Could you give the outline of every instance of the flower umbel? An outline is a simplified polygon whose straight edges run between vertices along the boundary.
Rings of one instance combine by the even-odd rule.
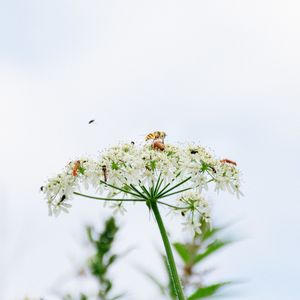
[[[196,192],[187,192],[181,196],[178,200],[178,207],[180,207],[181,215],[185,217],[186,221],[183,224],[185,228],[194,232],[201,234],[201,220],[207,222],[205,223],[210,223],[210,209],[209,204],[201,194]]]
[[[227,163],[223,160],[218,159],[203,147],[194,145],[178,146],[167,144],[162,152],[148,144],[144,145],[129,144],[125,143],[103,151],[97,160],[83,158],[67,164],[63,171],[57,177],[49,179],[42,189],[46,196],[50,214],[58,215],[62,211],[67,212],[71,205],[71,201],[75,195],[88,196],[78,193],[82,187],[86,189],[91,186],[102,198],[94,197],[100,200],[117,201],[112,207],[117,211],[125,212],[124,202],[133,201],[145,201],[149,198],[156,199],[161,204],[186,216],[187,224],[191,224],[198,231],[195,220],[199,220],[196,215],[201,215],[205,220],[209,221],[209,206],[201,193],[207,190],[209,185],[213,185],[216,191],[227,191],[237,196],[241,195],[240,186],[239,171],[235,164]],[[176,194],[181,194],[177,203],[163,199]],[[188,194],[183,193],[190,190]]]
[[[165,132],[157,131],[146,136],[146,140],[152,140],[152,144],[138,145],[131,143],[121,144],[103,151],[98,159],[93,160],[84,158],[68,163],[61,173],[55,177],[49,179],[41,189],[45,194],[49,209],[49,214],[57,215],[62,211],[68,212],[71,201],[75,195],[93,199],[111,202],[110,207],[122,214],[126,212],[125,203],[130,202],[144,202],[153,213],[157,222],[165,248],[169,266],[177,296],[179,300],[186,299],[180,282],[170,244],[159,210],[158,206],[164,206],[170,210],[180,214],[185,220],[184,225],[197,233],[201,233],[201,221],[210,222],[210,208],[202,193],[208,189],[211,184],[216,192],[227,191],[237,196],[241,195],[239,172],[234,161],[227,159],[220,159],[201,146],[194,145],[178,146],[164,143]],[[83,194],[80,190],[83,186],[86,190],[92,187],[98,196]],[[171,200],[173,195],[179,195],[177,201]]]

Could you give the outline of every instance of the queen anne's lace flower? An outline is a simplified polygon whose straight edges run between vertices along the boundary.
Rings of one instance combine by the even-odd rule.
[[[209,185],[214,185],[214,191],[227,191],[237,196],[241,196],[239,172],[235,165],[221,161],[203,147],[195,145],[179,146],[165,144],[163,152],[154,148],[150,145],[138,145],[132,144],[121,144],[103,151],[98,159],[94,160],[84,158],[67,164],[63,171],[57,176],[48,180],[41,190],[45,193],[49,209],[49,213],[57,215],[60,211],[67,211],[74,194],[79,194],[81,186],[87,189],[91,187],[102,196],[102,200],[118,200],[112,207],[123,214],[126,210],[124,207],[125,201],[145,201],[149,207],[147,199],[154,198],[161,204],[181,213],[186,218],[185,225],[193,228],[196,232],[200,232],[199,217],[209,222],[209,206],[201,193],[208,190]],[[165,198],[175,194],[181,195],[175,204]]]

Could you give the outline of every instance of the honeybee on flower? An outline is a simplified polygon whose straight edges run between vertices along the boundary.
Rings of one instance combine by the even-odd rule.
[[[147,134],[145,138],[146,141],[150,140],[154,140],[161,139],[161,140],[164,144],[164,140],[166,136],[166,133],[162,131],[154,131],[154,132]]]
[[[146,141],[151,140],[152,140],[152,144],[151,144],[153,149],[156,150],[164,151],[165,149],[165,147],[164,140],[166,136],[166,133],[162,131],[154,131],[156,132],[149,133],[145,138]]]

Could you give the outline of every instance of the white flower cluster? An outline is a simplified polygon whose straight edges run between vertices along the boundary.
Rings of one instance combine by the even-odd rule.
[[[193,191],[191,192],[187,192],[182,195],[178,200],[178,205],[181,215],[185,217],[185,222],[183,222],[184,228],[191,231],[196,233],[201,234],[201,221],[205,221],[206,223],[210,223],[210,208],[209,204],[205,198],[199,193]]]
[[[155,198],[169,207],[176,210],[181,209],[182,213],[197,231],[198,223],[195,223],[195,216],[200,215],[209,221],[209,210],[208,205],[201,194],[203,190],[208,190],[209,184],[213,184],[216,191],[225,190],[239,197],[241,195],[239,172],[235,163],[229,160],[220,160],[201,146],[190,145],[184,146],[177,146],[165,144],[163,150],[155,149],[150,145],[138,145],[132,143],[128,144],[122,144],[104,151],[97,160],[82,159],[70,162],[58,176],[51,179],[40,189],[45,193],[49,207],[49,213],[57,215],[61,210],[66,211],[75,192],[79,192],[80,187],[93,187],[103,200],[113,199],[118,200],[113,207],[123,212],[125,211],[123,205],[125,201],[141,201],[147,198]],[[175,194],[181,194],[178,208],[165,198]],[[183,194],[186,190],[192,193]]]

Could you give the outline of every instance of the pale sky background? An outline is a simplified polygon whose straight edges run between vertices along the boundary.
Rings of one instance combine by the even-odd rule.
[[[157,129],[167,131],[169,142],[194,141],[214,149],[216,154],[236,160],[243,171],[243,191],[246,196],[239,201],[226,194],[213,195],[215,220],[218,224],[238,220],[229,232],[244,239],[215,256],[212,264],[219,268],[212,279],[240,279],[247,282],[238,288],[239,295],[225,299],[262,300],[300,300],[299,282],[300,276],[299,172],[300,168],[300,2],[295,0],[209,1],[143,1],[60,0],[42,1],[0,0],[0,153],[2,159],[0,177],[0,299],[7,300],[21,299],[26,295],[33,297],[43,296],[47,299],[61,299],[52,293],[54,284],[61,291],[73,291],[75,285],[64,280],[84,261],[87,254],[83,230],[85,224],[101,225],[110,212],[97,202],[80,199],[76,199],[69,215],[63,215],[56,219],[47,216],[47,207],[39,190],[45,179],[59,172],[66,162],[84,154],[96,156],[99,150],[121,141],[141,141],[148,132]],[[122,251],[130,247],[136,247],[113,271],[120,290],[129,290],[128,300],[148,300],[159,299],[153,286],[134,269],[134,265],[141,265],[159,275],[161,270],[157,249],[162,247],[156,226],[145,208],[137,205],[128,209],[128,214],[120,220],[121,230],[116,249]],[[175,238],[181,236],[180,226],[168,219],[167,226]],[[87,123],[93,117],[97,123],[90,127]]]

